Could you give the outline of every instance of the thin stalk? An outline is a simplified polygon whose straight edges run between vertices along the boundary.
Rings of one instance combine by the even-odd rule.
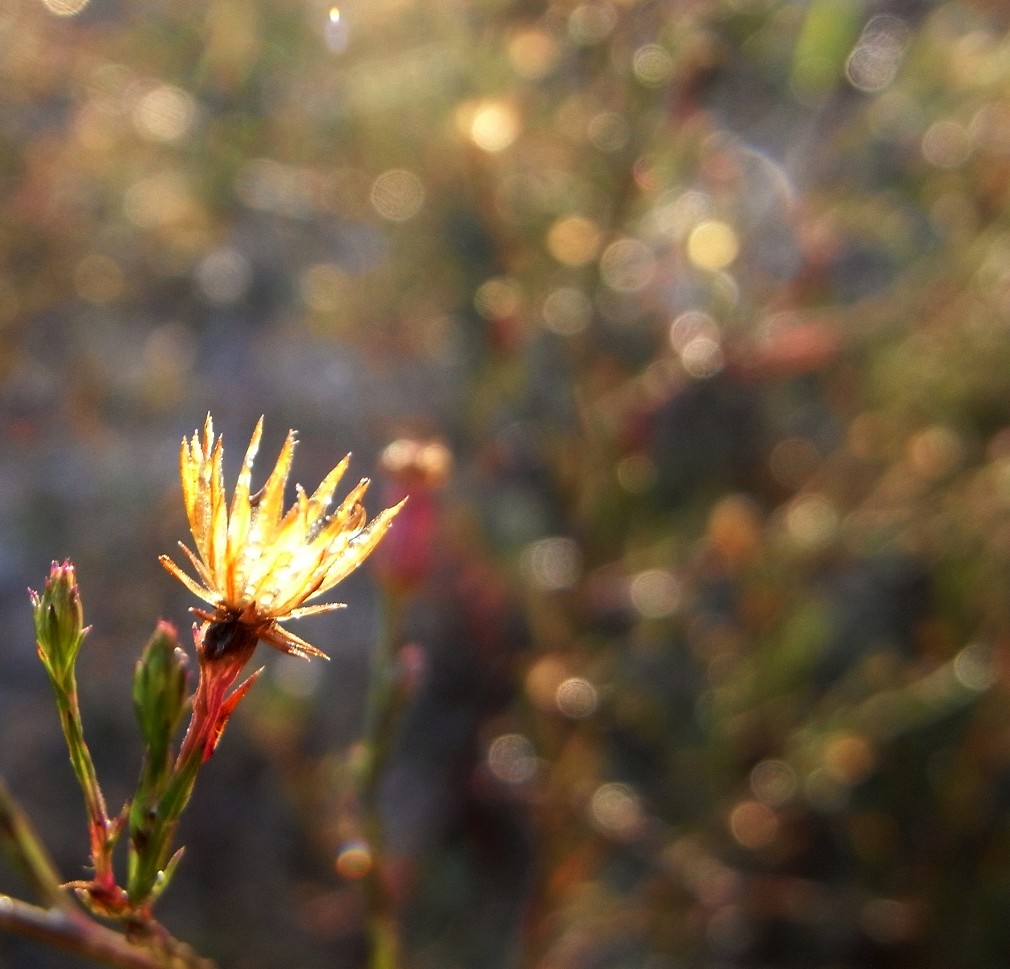
[[[83,793],[89,824],[92,860],[95,871],[95,882],[104,887],[112,887],[116,884],[112,866],[112,853],[115,843],[116,832],[109,818],[104,797],[101,790],[92,758],[84,737],[83,723],[79,707],[76,678],[72,670],[66,674],[66,682],[61,683],[53,682],[54,693],[62,727],[68,748],[71,763]]]
[[[382,595],[382,629],[370,679],[365,715],[364,736],[365,762],[359,790],[362,808],[364,833],[373,859],[365,883],[368,904],[371,943],[370,969],[397,969],[401,962],[399,925],[394,902],[383,879],[385,851],[385,834],[380,811],[378,793],[379,783],[392,751],[402,698],[394,678],[394,662],[396,650],[400,643],[404,602],[402,597],[393,592]]]

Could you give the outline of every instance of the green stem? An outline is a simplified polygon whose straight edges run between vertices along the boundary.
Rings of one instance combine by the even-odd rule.
[[[128,892],[131,903],[136,906],[148,905],[169,862],[175,832],[179,818],[191,795],[202,760],[202,751],[195,747],[178,767],[169,784],[154,805],[139,805],[141,811],[151,810],[150,819],[139,816],[131,818],[130,870],[128,877]]]
[[[71,670],[66,674],[65,682],[52,681],[61,724],[68,748],[71,764],[83,793],[89,822],[92,862],[95,869],[95,882],[107,887],[115,886],[115,878],[112,868],[112,853],[118,831],[110,821],[92,758],[84,737],[83,723],[79,706],[75,673]]]
[[[189,802],[201,766],[210,755],[232,710],[259,674],[255,673],[229,694],[257,645],[258,637],[247,629],[231,643],[228,653],[209,661],[201,652],[200,678],[192,703],[190,722],[173,766],[166,776],[159,766],[151,777],[142,772],[139,800],[135,799],[130,816],[130,840],[127,890],[130,903],[135,909],[146,911],[164,888],[180,855],[172,855],[172,845],[179,818]]]

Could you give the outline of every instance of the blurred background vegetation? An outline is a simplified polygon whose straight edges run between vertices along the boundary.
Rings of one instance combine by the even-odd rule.
[[[446,482],[421,481],[381,565],[410,595],[397,664],[406,707],[380,790],[389,843],[380,868],[401,916],[408,967],[570,969],[1005,967],[1010,939],[1010,724],[1005,711],[1010,669],[1010,14],[1002,3],[943,0],[351,0],[338,8],[311,0],[5,0],[0,7],[0,652],[0,771],[31,812],[69,879],[87,859],[82,810],[34,647],[25,586],[40,586],[53,557],[76,562],[92,631],[79,669],[90,741],[112,804],[131,791],[140,750],[128,695],[133,664],[158,615],[187,627],[189,598],[155,562],[187,534],[176,475],[178,441],[212,411],[235,469],[257,416],[266,414],[266,466],[291,426],[302,432],[294,477],[311,487],[350,448],[357,473],[375,475],[370,512],[405,486],[378,458],[393,440],[443,441],[454,457]],[[360,811],[348,786],[380,621],[374,568],[341,587],[350,609],[303,622],[296,631],[333,655],[329,665],[265,654],[268,672],[239,710],[179,833],[189,851],[159,912],[172,931],[232,969],[362,967],[366,958]],[[0,966],[29,969],[75,964],[37,946],[0,938]]]

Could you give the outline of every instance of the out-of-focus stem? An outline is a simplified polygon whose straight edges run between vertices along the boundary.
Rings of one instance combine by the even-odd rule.
[[[11,861],[47,905],[58,908],[72,909],[72,903],[67,893],[62,889],[60,877],[47,852],[24,813],[11,794],[4,781],[0,777],[0,842]]]
[[[38,906],[0,894],[0,930],[39,940],[112,966],[127,969],[213,969],[213,963],[198,956],[163,932],[146,930],[149,936],[138,944],[94,921],[76,907],[68,893],[61,887],[59,875],[46,850],[23,811],[0,777],[0,845],[46,906]]]
[[[214,969],[214,964],[182,947],[172,951],[161,951],[133,944],[123,936],[93,921],[71,909],[43,908],[0,894],[0,930],[35,939],[119,969]]]
[[[399,698],[394,673],[395,654],[400,640],[403,605],[401,597],[394,593],[382,595],[382,629],[372,667],[366,704],[363,740],[366,752],[365,767],[361,781],[361,794],[363,805],[370,814],[377,813],[378,784],[391,752]]]
[[[390,756],[402,697],[395,681],[394,668],[395,653],[400,641],[404,598],[393,591],[382,595],[383,625],[371,674],[365,715],[364,742],[365,761],[359,791],[362,807],[364,832],[372,857],[372,865],[366,878],[371,942],[370,969],[397,969],[400,964],[399,925],[394,903],[384,880],[385,863],[385,840],[378,795],[379,783]]]

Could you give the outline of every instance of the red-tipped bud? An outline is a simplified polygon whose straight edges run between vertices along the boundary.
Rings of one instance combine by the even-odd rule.
[[[84,625],[82,605],[73,565],[68,560],[61,564],[54,562],[42,593],[28,590],[33,608],[36,636],[39,655],[51,678],[60,680],[73,669],[79,649],[88,630]]]

